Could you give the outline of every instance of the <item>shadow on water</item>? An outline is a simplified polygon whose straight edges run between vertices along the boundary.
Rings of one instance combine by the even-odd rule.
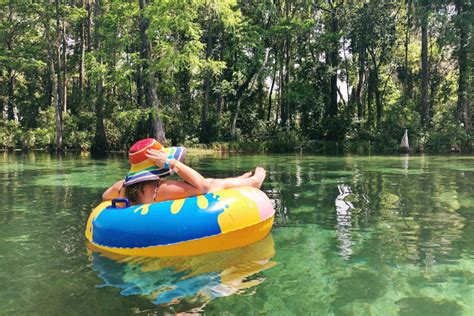
[[[136,295],[145,296],[155,304],[172,312],[189,311],[200,312],[211,301],[216,298],[245,293],[249,289],[262,283],[265,279],[256,275],[260,272],[275,266],[277,262],[271,261],[275,254],[273,238],[271,234],[262,240],[243,248],[191,257],[150,258],[125,256],[103,251],[88,243],[88,249],[89,257],[92,263],[92,268],[104,282],[98,287],[113,287],[121,289],[121,295],[127,296]]]

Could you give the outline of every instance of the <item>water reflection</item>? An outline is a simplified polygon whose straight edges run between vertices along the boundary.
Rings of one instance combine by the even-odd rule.
[[[340,256],[346,260],[350,258],[353,252],[352,247],[354,243],[351,238],[351,229],[352,225],[351,210],[355,208],[352,203],[346,200],[347,197],[352,194],[351,188],[348,186],[343,184],[338,186],[339,194],[336,198],[335,202],[337,218],[337,238],[339,242]]]
[[[460,250],[455,244],[466,244],[466,217],[470,216],[468,211],[474,204],[466,186],[469,182],[461,170],[470,170],[462,159],[432,158],[405,155],[396,157],[319,157],[315,159],[307,157],[299,157],[293,160],[283,156],[273,160],[269,167],[269,181],[265,184],[266,192],[272,200],[277,211],[276,226],[289,227],[307,224],[313,224],[326,229],[335,230],[335,239],[339,256],[346,260],[365,261],[369,257],[377,257],[384,262],[392,264],[410,263],[428,267],[440,262],[448,262],[458,257]]]
[[[179,304],[188,311],[199,311],[213,299],[243,293],[247,290],[263,282],[264,278],[258,276],[257,273],[273,267],[277,263],[271,260],[275,254],[273,238],[270,234],[264,239],[254,244],[238,249],[222,252],[190,257],[149,258],[143,257],[129,257],[106,252],[88,244],[90,258],[93,269],[104,282],[101,286],[111,286],[121,289],[121,294],[125,296],[134,295],[147,296],[155,305],[168,306]]]
[[[408,175],[409,161],[409,155],[407,154],[401,157],[403,173],[405,177]]]

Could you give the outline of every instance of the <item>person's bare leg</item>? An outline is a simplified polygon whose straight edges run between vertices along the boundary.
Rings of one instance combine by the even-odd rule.
[[[248,172],[247,172],[243,174],[242,175],[237,177],[238,178],[248,178],[252,176],[252,172],[250,171]]]
[[[249,177],[240,177],[221,179],[205,179],[209,181],[210,187],[209,192],[214,192],[219,190],[232,188],[245,186],[249,186],[257,188],[260,188],[266,176],[266,173],[264,169],[258,166],[255,170],[254,174]]]
[[[255,170],[254,175],[255,178],[256,176],[258,183],[258,188],[260,188],[264,181],[266,177],[266,171],[265,169],[261,167],[257,167]]]
[[[249,177],[253,176],[253,172],[250,171],[236,177],[224,178],[220,179],[212,178],[207,178],[205,179],[209,182],[216,180],[225,180],[225,181],[229,179],[245,178],[249,178]]]

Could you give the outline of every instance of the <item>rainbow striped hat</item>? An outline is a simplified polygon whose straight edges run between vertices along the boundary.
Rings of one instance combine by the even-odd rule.
[[[148,159],[145,155],[148,149],[162,150],[168,153],[168,155],[182,162],[186,153],[186,147],[174,147],[164,148],[159,142],[152,138],[148,138],[136,142],[130,149],[128,153],[131,167],[125,179],[124,186],[126,186],[143,181],[154,180],[173,174],[173,170],[164,168],[160,169],[152,160]]]

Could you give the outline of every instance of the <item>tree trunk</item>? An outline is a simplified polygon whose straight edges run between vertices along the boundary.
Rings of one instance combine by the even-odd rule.
[[[180,108],[184,119],[191,122],[193,113],[192,110],[192,94],[190,85],[192,77],[188,68],[183,68],[178,72],[177,79],[180,89],[180,96],[181,104]]]
[[[63,95],[64,91],[62,74],[63,74],[61,65],[62,61],[60,48],[62,40],[62,29],[60,19],[60,7],[59,0],[56,0],[56,34],[54,50],[55,50],[55,62],[56,84],[55,112],[56,132],[56,152],[61,152],[63,149],[63,134],[64,130],[63,115],[63,103],[64,99]]]
[[[96,156],[106,156],[108,149],[108,144],[104,124],[104,105],[105,101],[104,94],[104,78],[102,73],[100,73],[95,84],[95,93],[96,129],[92,146],[91,147],[91,153]],[[100,18],[102,13],[101,8],[101,0],[95,0],[94,7],[94,48],[96,53],[98,53],[98,60],[99,64],[102,64],[101,50],[102,42],[102,33],[100,22]]]
[[[269,95],[268,108],[267,121],[270,121],[271,116],[272,104],[272,98],[275,81],[276,75],[276,64],[275,66],[274,73],[273,73],[271,86],[270,88]],[[275,62],[276,60],[276,55],[275,57]]]
[[[275,114],[275,125],[277,125],[279,121],[280,110],[281,108],[282,90],[282,80],[281,65],[278,72],[278,85],[277,100]]]
[[[377,128],[379,128],[381,123],[381,119],[383,115],[383,106],[381,98],[381,94],[379,88],[379,67],[375,61],[374,60],[373,83],[373,87],[375,95],[376,109],[376,122]]]
[[[14,99],[15,83],[16,73],[15,69],[10,66],[12,65],[6,65],[8,78],[7,89],[7,99],[5,103],[5,113],[8,120],[12,120],[18,123],[18,111]],[[8,9],[8,15],[7,24],[13,24],[15,23],[13,18],[15,15],[13,2],[9,2]],[[14,35],[9,34],[6,38],[5,42],[7,50],[11,52],[13,49],[13,41]]]
[[[201,136],[200,138],[201,142],[207,143],[210,139],[210,132],[209,116],[210,78],[210,71],[206,69],[205,73],[204,84],[204,101],[202,106],[201,121]],[[206,53],[205,58],[207,62],[211,56],[212,42],[212,17],[209,11],[208,5],[206,8],[208,21],[207,25],[206,44]]]
[[[18,110],[14,100],[15,83],[16,71],[13,69],[7,66],[8,70],[8,87],[7,108],[7,114],[8,120],[12,120],[18,123],[19,121],[18,114]]]
[[[219,89],[216,96],[216,116],[214,124],[215,124],[216,128],[216,137],[219,138],[220,136],[220,131],[219,127],[220,125],[221,115],[223,108],[224,99],[222,95],[222,91]],[[223,29],[220,33],[220,46],[219,59],[222,60],[224,59],[225,47],[225,33]],[[224,76],[222,73],[219,82],[223,81]]]
[[[357,112],[359,121],[362,121],[364,118],[364,99],[362,95],[362,89],[364,84],[365,64],[365,52],[360,52],[358,57],[359,61],[358,72],[358,79],[356,91]]]
[[[232,139],[233,138],[235,138],[236,134],[236,125],[240,111],[241,102],[243,98],[244,93],[248,88],[251,82],[253,81],[254,77],[258,72],[259,68],[258,67],[254,65],[254,67],[248,76],[245,81],[237,90],[235,98],[236,106],[235,110],[231,124],[231,130],[230,130]]]
[[[50,103],[46,105],[49,106],[54,106],[55,110],[57,107],[57,103],[59,99],[57,93],[58,89],[57,88],[57,80],[55,68],[55,47],[53,42],[52,44],[50,44],[48,60],[48,69],[50,80],[51,92]]]
[[[468,26],[463,15],[467,14],[464,9],[464,0],[456,0],[456,7],[458,18],[459,37],[460,39],[458,53],[458,63],[459,71],[457,101],[456,115],[458,120],[463,123],[466,129],[470,129],[471,121],[469,116],[467,96],[468,82],[468,60],[467,56],[468,52],[467,50],[468,42]]]
[[[136,102],[141,109],[145,109],[146,105],[144,99],[144,91],[142,79],[142,74],[141,65],[137,63],[137,68],[135,74],[135,80],[137,93],[136,98]]]
[[[265,97],[264,88],[264,78],[260,78],[262,77],[260,75],[258,80],[257,78],[257,86],[258,106],[258,116],[259,120],[264,120],[265,115],[264,102],[264,95]]]
[[[65,114],[67,110],[67,74],[68,76],[67,67],[67,40],[66,42],[67,34],[66,23],[64,20],[62,23],[62,62],[61,60],[62,66],[62,72],[63,70],[62,81],[63,79],[62,88],[63,88],[62,95],[63,101],[62,99],[63,111]]]
[[[46,72],[44,80],[45,84],[44,83],[45,94],[43,100],[44,100],[42,104],[44,108],[46,108],[52,105],[53,92],[51,76],[54,74],[54,65],[51,58],[51,50],[49,46],[48,49],[48,54],[46,62],[47,62],[47,72]]]
[[[92,41],[93,43],[92,36],[92,20],[93,10],[91,2],[91,0],[86,0],[86,7],[87,13],[86,22],[87,42],[87,52],[91,52],[92,50]]]
[[[282,106],[281,117],[281,124],[288,132],[290,128],[289,120],[290,120],[290,90],[289,80],[290,82],[290,69],[291,65],[290,58],[291,60],[290,51],[291,39],[287,34],[285,42],[285,55],[284,76],[284,83],[282,92],[283,92]]]
[[[91,1],[93,0],[86,0],[86,7],[87,13],[86,22],[86,26],[85,33],[86,31],[87,38],[85,42],[86,52],[90,53],[92,51],[92,47],[93,39],[92,37],[93,9]],[[83,96],[82,104],[85,105],[92,101],[91,98],[92,100],[91,93],[92,95],[91,81],[89,78],[85,77],[85,99]]]
[[[278,109],[276,119],[278,123],[279,118],[280,120],[280,124],[281,124],[285,115],[284,112],[284,108],[285,88],[285,83],[284,78],[285,74],[283,62],[284,61],[280,60],[279,81]],[[283,58],[285,56],[282,56],[282,60]]]
[[[236,125],[238,117],[240,110],[241,98],[238,98],[236,101],[236,107],[233,118],[232,120],[230,133],[232,138],[235,138],[236,134]]]
[[[105,131],[104,120],[104,100],[105,102],[103,87],[103,80],[102,75],[96,83],[95,91],[96,97],[96,131],[91,149],[91,153],[95,156],[99,156],[101,157],[106,155],[108,151],[108,143]],[[100,2],[100,0],[96,0],[96,2]]]
[[[79,38],[80,36],[79,43],[79,76],[78,87],[77,108],[79,112],[82,110],[82,106],[84,90],[85,72],[85,60],[84,62],[85,54],[85,34],[86,20],[82,19],[79,26]],[[85,6],[84,0],[80,0],[80,7],[82,10]]]
[[[408,54],[410,39],[410,32],[412,25],[412,0],[407,0],[406,3],[407,19],[405,29],[404,52],[404,66],[402,82],[403,86],[403,97],[404,103],[411,98],[411,72],[408,61]]]
[[[139,135],[140,137],[144,136],[153,137],[165,146],[166,144],[165,131],[163,122],[160,120],[158,112],[159,108],[159,103],[156,88],[155,72],[149,69],[149,64],[151,61],[151,45],[148,39],[147,32],[149,22],[143,13],[147,5],[146,0],[138,0],[140,11],[140,19],[139,26],[141,47],[141,51],[140,53],[142,61],[142,75],[144,86],[145,97],[146,103],[146,107],[151,110],[148,116],[148,119],[145,123],[144,129],[145,135]]]
[[[374,73],[373,69],[369,69],[368,81],[367,104],[367,122],[369,127],[372,126],[373,118],[373,113],[372,108],[375,91],[376,87],[375,86]]]
[[[223,107],[223,98],[221,92],[218,92],[216,98],[216,123],[215,121],[216,127],[216,137],[219,138],[219,128],[221,116],[222,109]]]
[[[329,117],[336,117],[338,110],[338,105],[337,94],[338,96],[337,87],[337,70],[339,66],[339,57],[338,46],[339,42],[336,38],[331,44],[329,55],[329,59],[331,68],[330,87],[330,102],[328,112]],[[335,12],[333,12],[331,18],[331,32],[335,38],[335,35],[339,30],[337,17]]]
[[[0,106],[2,113],[2,119],[3,121],[7,121],[8,119],[8,111],[7,104],[4,99],[0,97]],[[4,81],[4,76],[0,71],[0,81]],[[1,88],[0,93],[3,93],[3,89],[2,90]]]
[[[347,99],[347,104],[349,112],[351,116],[354,114],[354,110],[353,95],[350,90],[351,84],[350,73],[348,59],[346,53],[348,49],[347,50],[346,42],[346,38],[344,38],[343,41],[343,52],[345,71],[345,75]],[[341,94],[341,100],[345,103],[343,96]]]
[[[204,82],[204,101],[202,106],[201,121],[201,136],[200,138],[201,142],[207,143],[208,142],[210,138],[209,121],[209,111],[210,82],[209,75],[208,73],[205,77]]]
[[[291,58],[290,53],[291,38],[288,31],[285,36],[284,45],[284,59],[285,63],[282,68],[283,72],[282,99],[281,110],[281,126],[288,131],[290,127],[289,125],[290,107],[289,105],[290,101],[289,95],[290,67],[291,62],[290,61]],[[287,0],[285,3],[285,19],[290,20],[290,2],[292,1]]]
[[[429,97],[429,81],[428,58],[428,21],[426,16],[426,12],[423,12],[423,16],[421,20],[421,30],[422,34],[421,41],[422,46],[421,55],[421,121],[423,126],[427,126],[430,120]]]
[[[8,119],[7,107],[7,103],[3,101],[3,98],[0,98],[0,106],[2,110],[2,120],[5,121]]]

